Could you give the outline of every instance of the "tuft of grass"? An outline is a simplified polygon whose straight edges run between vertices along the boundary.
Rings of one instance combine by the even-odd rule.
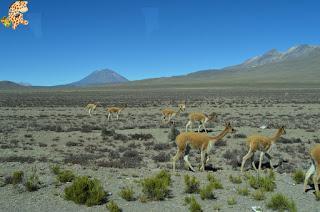
[[[63,170],[62,172],[61,170],[57,176],[57,178],[61,183],[72,182],[75,178],[76,176],[75,175],[72,171],[68,170]]]
[[[234,183],[235,184],[241,184],[242,182],[241,176],[237,176],[229,175],[229,178],[230,182]]]
[[[305,174],[302,170],[295,170],[293,173],[292,178],[295,182],[296,184],[300,184],[304,182]]]
[[[11,180],[12,184],[15,185],[21,183],[23,179],[24,173],[23,171],[17,171],[13,173]]]
[[[296,212],[297,210],[296,206],[293,200],[291,199],[289,199],[284,195],[280,193],[276,193],[278,194],[273,195],[269,201],[267,202],[266,206],[271,209],[279,211],[284,211],[286,210],[290,212]]]
[[[61,171],[61,169],[59,165],[54,165],[50,167],[53,174],[58,175]]]
[[[237,199],[236,201],[235,197],[229,197],[227,200],[228,205],[233,205],[237,204]]]
[[[121,212],[122,210],[117,204],[115,201],[111,200],[110,202],[106,204],[106,208],[107,208],[109,212]]]
[[[142,187],[142,191],[146,198],[150,200],[163,200],[167,197],[169,196],[169,187],[171,183],[171,176],[169,172],[162,170],[161,172],[156,175],[155,176],[143,179],[141,183]]]
[[[36,168],[34,167],[32,170],[32,174],[28,177],[26,183],[25,181],[25,186],[27,190],[27,191],[31,192],[36,191],[40,188],[40,181],[38,176],[36,172]]]
[[[247,186],[242,188],[238,187],[237,189],[237,193],[240,195],[244,196],[248,196],[250,193],[249,189]]]
[[[223,186],[220,180],[219,180],[213,175],[209,173],[207,176],[207,178],[210,184],[212,185],[213,189],[223,189]]]
[[[255,176],[251,175],[247,175],[249,185],[253,188],[256,189],[263,189],[263,190],[268,192],[273,191],[276,187],[275,180],[274,176],[269,174],[270,175],[262,176],[259,175]]]
[[[255,200],[260,201],[265,199],[266,198],[265,195],[265,191],[264,193],[263,189],[259,189],[255,190],[252,194],[252,196]]]
[[[200,204],[197,202],[194,196],[190,196],[192,197],[186,197],[185,200],[185,204],[188,205],[189,205],[189,211],[192,212],[201,212],[203,211]]]
[[[135,200],[134,196],[134,192],[132,188],[130,187],[126,187],[122,189],[121,190],[119,194],[122,198],[128,201],[132,201]]]
[[[184,177],[185,187],[185,192],[188,193],[197,193],[199,192],[199,188],[200,184],[198,179],[197,181],[197,178],[193,176],[191,178],[189,175],[185,175]]]
[[[210,184],[206,186],[205,187],[200,189],[200,196],[202,200],[207,199],[215,199],[215,196],[213,192],[213,186]]]
[[[71,186],[65,188],[64,193],[65,191],[65,197],[67,200],[71,200],[78,204],[84,204],[88,206],[90,206],[102,204],[105,199],[106,195],[106,193],[101,185],[100,181],[96,179],[90,179],[90,178],[86,176],[82,176],[76,178]]]

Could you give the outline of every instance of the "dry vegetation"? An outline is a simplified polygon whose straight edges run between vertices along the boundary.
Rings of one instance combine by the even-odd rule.
[[[252,206],[259,206],[264,209],[316,211],[318,202],[311,186],[309,192],[303,194],[302,181],[310,163],[309,151],[312,146],[320,141],[317,131],[320,127],[319,104],[319,92],[315,90],[268,90],[264,91],[239,89],[193,90],[186,92],[182,89],[169,92],[161,89],[142,92],[135,91],[76,91],[68,92],[39,90],[32,92],[0,92],[0,202],[4,211],[24,209],[32,212],[36,205],[39,210],[65,210],[72,211],[87,210],[87,205],[99,210],[120,211],[147,211],[153,208],[158,211],[250,211]],[[177,174],[170,173],[172,167],[171,160],[176,150],[174,139],[177,134],[184,131],[188,113],[195,111],[208,113],[213,112],[218,113],[217,121],[206,124],[209,134],[216,134],[222,130],[224,121],[230,121],[237,130],[236,134],[227,136],[213,147],[205,172],[192,173],[186,169],[183,160],[177,163]],[[245,143],[246,137],[253,133],[269,135],[280,125],[286,125],[287,134],[280,139],[271,154],[275,168],[274,172],[264,172],[270,168],[269,160],[265,157],[262,163],[263,174],[257,175],[250,166],[252,162],[257,163],[259,159],[258,152],[246,165],[245,169],[250,171],[240,174],[241,161],[247,150]],[[127,104],[128,106],[120,116],[119,120],[107,121],[106,112],[102,107],[97,107],[91,118],[84,108],[87,102],[100,101],[104,108],[113,105],[117,106]],[[182,100],[186,100],[186,111],[175,117],[174,125],[161,123],[160,108],[175,107]],[[190,161],[196,168],[200,161],[200,153],[193,149],[190,153]],[[259,129],[263,125],[267,125],[267,129]]]

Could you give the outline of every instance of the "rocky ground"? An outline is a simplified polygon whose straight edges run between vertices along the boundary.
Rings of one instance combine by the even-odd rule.
[[[201,187],[207,184],[207,173],[213,173],[222,183],[224,188],[214,191],[216,200],[201,200],[199,194],[194,195],[204,211],[251,211],[251,206],[260,206],[265,212],[267,202],[274,193],[281,192],[295,201],[298,211],[319,211],[313,190],[303,193],[303,186],[294,182],[291,174],[298,169],[306,170],[310,166],[309,150],[315,144],[320,142],[319,131],[320,124],[319,103],[319,90],[270,90],[266,91],[252,90],[193,90],[189,92],[182,90],[172,92],[158,91],[150,91],[143,94],[139,91],[119,93],[113,97],[112,92],[101,93],[77,92],[73,95],[67,92],[54,92],[6,93],[0,95],[0,197],[1,211],[106,211],[105,204],[91,207],[76,204],[64,199],[64,189],[71,183],[59,183],[50,167],[57,164],[64,169],[72,170],[77,176],[88,175],[100,180],[105,190],[111,193],[107,201],[115,200],[124,211],[188,211],[188,206],[184,204],[184,198],[191,195],[184,192],[184,176],[187,174],[199,178]],[[236,134],[228,135],[216,144],[212,150],[208,169],[204,172],[193,173],[187,170],[182,161],[178,164],[177,173],[172,173],[171,196],[163,201],[149,201],[143,204],[138,198],[141,194],[140,180],[156,173],[163,169],[171,170],[172,166],[170,161],[176,150],[174,139],[176,130],[185,131],[188,113],[193,111],[206,112],[215,112],[219,114],[217,120],[207,125],[210,130],[209,134],[216,134],[223,130],[223,123],[229,120],[237,130]],[[254,191],[245,181],[245,174],[241,174],[239,166],[243,155],[247,153],[246,137],[252,134],[259,133],[271,136],[279,125],[285,125],[287,133],[276,143],[276,147],[272,153],[274,164],[276,164],[276,189],[272,192],[267,192],[265,201],[256,201],[250,196],[243,196],[237,193],[237,188],[248,186],[250,193]],[[36,169],[41,183],[40,189],[33,192],[27,192],[22,184],[14,185],[5,183],[5,179],[14,172],[21,170],[26,177],[32,173],[32,169]],[[187,110],[175,118],[175,126],[161,123],[160,109],[166,107],[177,108],[176,105],[183,100],[187,101]],[[104,107],[112,105],[118,106],[125,103],[129,106],[121,114],[119,120],[107,121]],[[119,192],[126,185],[133,186],[137,200],[128,202],[120,197]],[[97,109],[91,118],[83,106],[90,101],[100,101],[103,106]],[[191,164],[198,168],[200,158],[199,151],[191,151]],[[230,175],[239,176],[243,179],[241,184],[232,184],[229,179]],[[227,200],[233,196],[238,202],[234,205],[229,205]],[[248,161],[246,169],[248,173],[256,174]],[[264,170],[268,168],[268,161],[264,160]],[[266,129],[258,128],[265,125]]]

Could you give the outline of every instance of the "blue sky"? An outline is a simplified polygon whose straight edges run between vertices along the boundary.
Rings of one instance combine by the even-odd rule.
[[[131,80],[154,77],[178,75],[200,70],[212,68],[219,68],[240,63],[244,60],[253,56],[261,54],[273,48],[283,51],[294,45],[301,44],[320,44],[320,0],[294,0],[89,0],[85,1],[67,0],[41,1],[29,0],[29,10],[24,17],[31,23],[27,26],[21,26],[15,31],[0,26],[1,49],[0,54],[0,80],[9,80],[19,82],[28,82],[34,85],[52,85],[68,83],[82,78],[93,71],[109,67]],[[14,1],[0,0],[0,17],[7,15],[7,8]]]

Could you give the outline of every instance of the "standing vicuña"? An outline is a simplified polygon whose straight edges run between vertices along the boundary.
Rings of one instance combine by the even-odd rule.
[[[191,149],[200,149],[201,153],[201,165],[200,170],[203,171],[205,167],[205,162],[209,161],[208,155],[214,144],[215,143],[221,139],[228,133],[234,133],[236,130],[232,127],[230,123],[226,123],[225,128],[219,135],[215,136],[209,136],[209,135],[205,133],[189,132],[184,132],[178,135],[176,139],[177,148],[178,148],[176,155],[173,158],[173,171],[175,171],[175,165],[177,160],[184,154],[184,159],[187,164],[192,171],[195,171],[188,159],[188,156]]]
[[[163,121],[166,121],[167,118],[167,122],[165,123],[169,123],[170,122],[172,118],[184,111],[185,111],[186,105],[184,104],[179,104],[178,107],[179,107],[178,111],[176,111],[172,109],[166,108],[167,109],[162,109],[161,112],[163,116]]]
[[[193,112],[189,114],[189,120],[187,124],[186,125],[186,132],[188,131],[188,127],[191,126],[191,129],[194,122],[199,122],[198,131],[199,133],[201,126],[204,128],[205,132],[207,132],[205,125],[208,121],[212,121],[217,118],[217,114],[215,113],[214,112],[209,115],[207,115],[203,113],[195,112]]]
[[[92,112],[95,110],[99,103],[90,103],[86,105],[85,109],[87,109],[90,116],[92,116]]]
[[[311,165],[305,176],[304,185],[304,190],[306,193],[306,188],[310,177],[313,175],[313,181],[316,192],[316,194],[319,194],[318,182],[320,177],[320,144],[316,144],[311,150],[310,152],[312,164]]]
[[[283,126],[279,128],[274,136],[270,137],[265,136],[261,135],[253,135],[248,137],[247,140],[247,145],[249,146],[249,150],[247,154],[243,157],[241,167],[241,172],[243,172],[243,170],[246,160],[252,157],[257,150],[261,151],[258,170],[262,170],[261,169],[262,160],[265,153],[268,158],[270,163],[270,165],[273,170],[273,166],[271,160],[270,151],[274,145],[274,144],[280,136],[286,134],[286,132],[284,126]],[[253,161],[252,164],[255,170],[257,170],[255,165]]]
[[[119,115],[122,110],[123,112],[123,110],[126,106],[125,104],[124,106],[120,108],[121,107],[111,107],[107,108],[108,116],[108,120],[109,120],[111,116],[111,120],[112,119],[111,114],[116,114],[117,116],[117,120],[119,119]]]

